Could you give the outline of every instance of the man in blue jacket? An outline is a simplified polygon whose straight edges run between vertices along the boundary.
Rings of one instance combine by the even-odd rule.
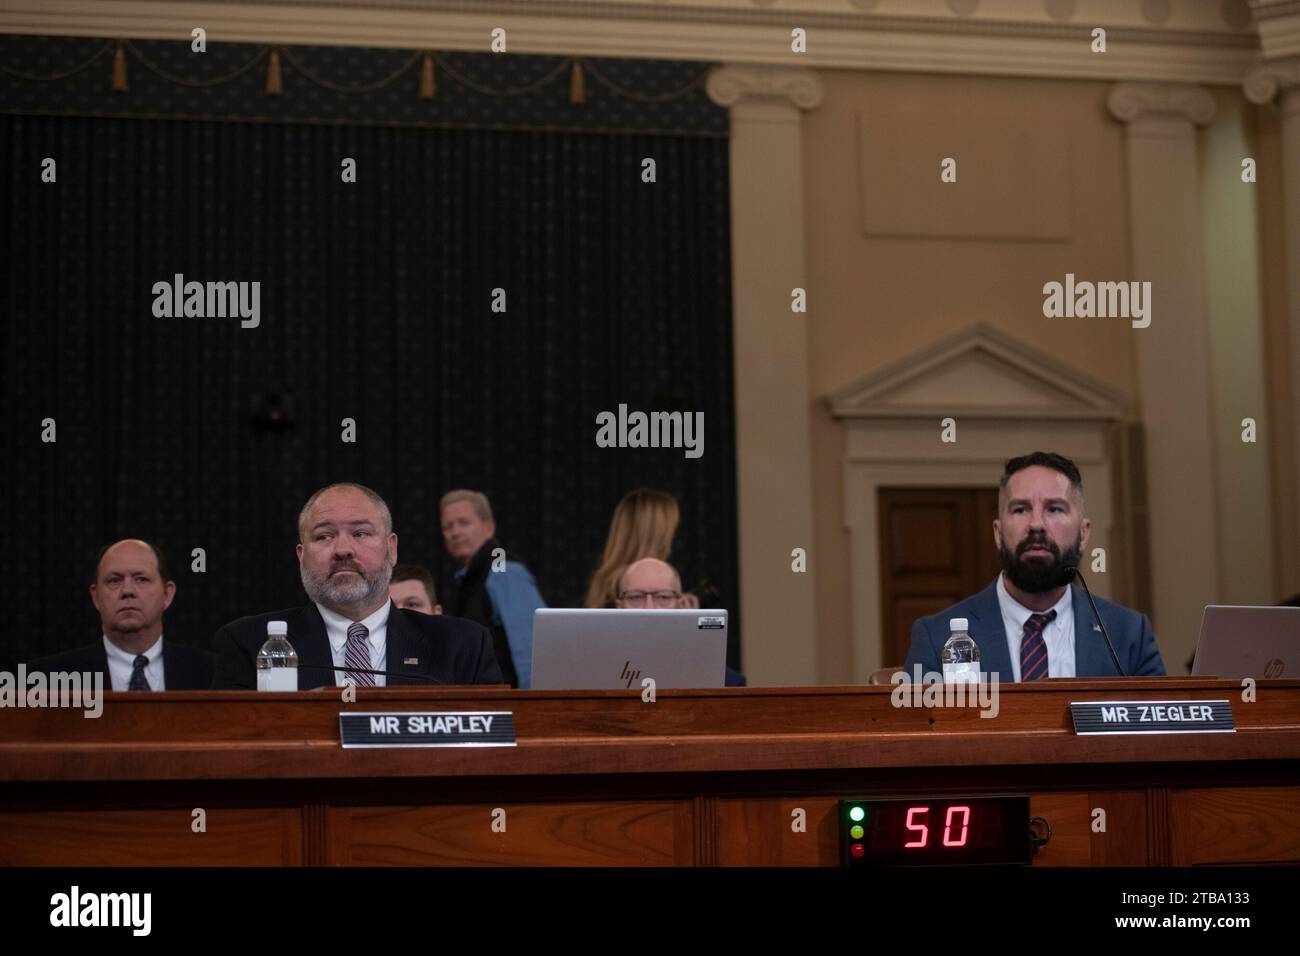
[[[991,525],[1003,570],[987,588],[937,614],[917,620],[913,626],[910,651],[905,666],[909,680],[942,670],[940,653],[949,636],[951,618],[967,618],[970,635],[980,650],[980,670],[1003,681],[1029,681],[1052,677],[1117,676],[1099,625],[1082,589],[1070,583],[1089,539],[1090,522],[1084,515],[1082,478],[1074,462],[1056,453],[1036,452],[1007,461],[1000,483],[999,516]],[[1148,617],[1138,612],[1096,597],[1097,609],[1113,644],[1125,676],[1158,676],[1166,674]]]
[[[468,619],[486,626],[492,637],[494,650],[503,678],[513,687],[528,689],[531,685],[533,615],[537,609],[547,606],[539,592],[532,572],[515,556],[507,558],[505,549],[496,538],[496,526],[489,501],[484,494],[473,490],[460,489],[446,493],[440,501],[440,523],[447,552],[457,567],[445,608],[448,614]]]

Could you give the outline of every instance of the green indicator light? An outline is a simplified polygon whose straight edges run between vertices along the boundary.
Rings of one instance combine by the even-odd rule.
[[[858,806],[855,806],[850,809],[849,814],[850,819],[856,822],[860,822],[865,818],[865,813],[862,807]]]
[[[851,827],[850,831],[851,837],[855,840],[861,839],[864,835],[864,830],[862,826],[856,824]]]

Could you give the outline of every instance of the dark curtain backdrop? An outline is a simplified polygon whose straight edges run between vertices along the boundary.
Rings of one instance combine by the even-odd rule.
[[[92,556],[105,541],[136,535],[162,544],[171,556],[179,593],[165,623],[168,638],[206,647],[215,628],[235,617],[303,602],[294,553],[297,513],[310,491],[333,480],[357,480],[376,488],[392,506],[402,561],[422,562],[447,575],[435,509],[441,493],[465,485],[490,495],[503,543],[532,567],[551,605],[579,605],[618,498],[637,484],[669,489],[683,504],[675,555],[689,587],[706,577],[737,612],[727,139],[716,137],[10,115],[0,115],[2,377],[5,529],[0,568],[10,598],[1,658],[10,663],[97,639],[99,624],[86,592]],[[705,412],[705,456],[688,461],[681,450],[600,449],[595,442],[596,414],[621,404],[644,410],[675,408]],[[178,273],[191,281],[261,281],[261,326],[243,330],[236,318],[155,318],[152,285]],[[258,424],[254,411],[267,394],[283,391],[293,423],[284,429]],[[41,159],[57,158],[58,184],[40,183]],[[357,159],[358,183],[340,182],[341,158]],[[344,417],[357,420],[356,444],[339,440]],[[642,158],[657,160],[657,183],[641,181]],[[57,421],[57,443],[41,443],[41,421]],[[491,292],[506,290],[508,312],[491,312]],[[206,550],[207,572],[190,571],[194,548]]]

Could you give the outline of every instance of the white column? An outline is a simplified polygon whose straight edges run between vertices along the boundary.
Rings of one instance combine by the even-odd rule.
[[[1206,90],[1193,84],[1117,83],[1107,97],[1111,113],[1126,124],[1129,226],[1133,280],[1151,282],[1150,326],[1131,330],[1136,339],[1142,416],[1144,426],[1152,558],[1152,616],[1167,671],[1180,675],[1197,639],[1203,606],[1218,599],[1218,546],[1207,299],[1204,274],[1196,125],[1208,123],[1214,115],[1214,100]]]
[[[1284,218],[1287,328],[1289,343],[1289,376],[1294,459],[1291,470],[1292,485],[1285,490],[1294,504],[1300,501],[1300,56],[1288,59],[1263,63],[1249,73],[1243,83],[1243,89],[1249,101],[1262,105],[1277,101],[1281,119],[1283,169],[1281,173]],[[1300,584],[1300,545],[1292,530],[1279,552],[1281,585],[1290,592]]]
[[[731,109],[731,220],[741,628],[743,665],[751,684],[802,685],[817,683],[815,592],[813,579],[819,555],[813,553],[812,489],[805,315],[791,311],[792,289],[806,288],[810,310],[817,308],[817,290],[807,288],[805,279],[801,112],[819,105],[824,91],[814,71],[798,68],[723,65],[710,71],[706,89],[714,102]],[[807,573],[793,573],[791,552],[798,547],[807,553]]]
[[[1279,435],[1275,410],[1270,406],[1257,203],[1259,185],[1242,182],[1242,159],[1254,155],[1250,127],[1256,111],[1241,95],[1220,95],[1214,120],[1200,135],[1201,179],[1208,314],[1212,412],[1215,428],[1219,601],[1226,604],[1270,604],[1278,599],[1277,552],[1283,507],[1276,499],[1272,472]],[[1256,442],[1242,441],[1242,420],[1253,417],[1259,430]]]

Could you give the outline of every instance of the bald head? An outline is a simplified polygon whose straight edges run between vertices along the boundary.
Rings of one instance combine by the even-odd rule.
[[[681,596],[681,582],[677,571],[667,562],[654,558],[647,557],[634,562],[625,569],[619,581],[617,606],[624,608],[636,608],[645,607],[674,608],[680,606]]]
[[[102,568],[110,554],[117,555],[123,552],[140,556],[142,548],[152,556],[155,571],[163,581],[172,580],[169,564],[166,555],[160,547],[142,539],[122,539],[103,546],[95,557],[88,583],[93,585],[99,581]]]
[[[381,495],[368,487],[354,482],[340,482],[320,488],[310,496],[300,512],[298,519],[298,526],[300,542],[307,542],[317,510],[343,502],[351,511],[373,511],[377,519],[375,523],[382,525],[385,536],[394,532],[390,509]],[[323,505],[321,499],[327,499]]]
[[[634,562],[626,568],[620,580],[620,590],[680,590],[680,578],[677,571],[665,561],[650,556]]]

